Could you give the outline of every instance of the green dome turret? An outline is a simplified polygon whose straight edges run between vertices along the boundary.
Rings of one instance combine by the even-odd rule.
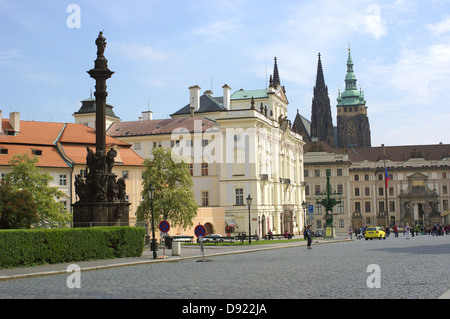
[[[345,77],[345,90],[341,95],[339,92],[339,97],[337,98],[338,106],[351,106],[365,104],[365,100],[363,95],[357,88],[357,79],[354,73],[353,68],[353,62],[351,57],[350,46],[348,50],[347,69],[347,73]]]

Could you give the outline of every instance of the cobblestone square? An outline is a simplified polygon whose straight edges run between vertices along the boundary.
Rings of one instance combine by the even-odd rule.
[[[299,299],[307,298],[348,299],[436,299],[450,289],[450,274],[448,266],[450,261],[450,236],[435,237],[427,235],[414,237],[408,240],[401,234],[398,238],[390,237],[385,240],[359,240],[331,243],[313,243],[312,250],[307,249],[303,242],[284,248],[216,256],[206,255],[208,262],[198,262],[202,258],[197,258],[167,262],[118,267],[84,272],[80,273],[81,288],[67,288],[67,279],[70,273],[11,280],[0,282],[0,298],[27,298],[92,299],[115,298],[184,299]],[[368,271],[368,265],[379,265],[380,288],[370,288],[367,283],[369,276],[373,275],[372,271]],[[182,250],[199,250],[199,246],[183,246]],[[223,247],[215,247],[205,252],[220,251]]]

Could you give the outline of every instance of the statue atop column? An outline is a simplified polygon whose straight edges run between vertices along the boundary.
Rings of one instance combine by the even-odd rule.
[[[97,46],[97,57],[100,58],[104,57],[104,53],[106,46],[106,38],[103,37],[103,32],[101,31],[100,30],[99,35],[95,42]]]
[[[108,69],[107,63],[109,61],[105,58],[104,53],[106,46],[107,43],[102,31],[100,31],[98,37],[95,42],[97,46],[97,58],[95,61],[95,69]]]
[[[107,93],[106,88],[106,80],[111,77],[114,72],[109,70],[107,64],[107,60],[104,55],[106,44],[106,40],[103,35],[101,30],[95,42],[97,49],[97,57],[94,69],[89,70],[88,73],[96,82],[95,88],[96,116],[96,148],[95,152],[87,146],[86,167],[86,174],[84,179],[79,175],[76,176],[75,183],[76,194],[79,199],[73,206],[73,227],[105,226],[120,225],[128,225],[129,219],[129,207],[130,203],[126,200],[125,187],[125,180],[121,179],[116,180],[117,176],[113,172],[114,159],[117,155],[117,151],[112,148],[106,154],[106,109],[105,109]]]

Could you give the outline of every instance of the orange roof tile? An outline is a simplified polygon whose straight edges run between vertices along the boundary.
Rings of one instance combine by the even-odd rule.
[[[417,145],[395,146],[385,146],[386,159],[393,161],[406,161],[410,158],[415,157],[421,157],[427,160],[433,160],[437,161],[450,156],[450,144],[437,144],[433,145]],[[360,162],[366,160],[376,162],[384,159],[383,147],[379,147],[366,147],[348,148],[347,150],[349,158],[352,162]]]
[[[189,117],[187,118],[164,119],[123,122],[117,122],[112,124],[107,131],[108,135],[116,137],[139,136],[147,135],[170,134],[176,130],[185,129],[189,132],[193,133],[195,129],[204,132],[205,130],[214,128],[216,122],[202,117]]]
[[[86,163],[86,145],[95,151],[96,137],[95,130],[82,124],[26,121],[20,121],[20,130],[16,135],[0,134],[0,148],[7,149],[7,154],[0,154],[0,165],[9,165],[9,161],[15,154],[26,153],[32,154],[32,149],[38,149],[42,151],[42,155],[39,158],[39,166],[50,167],[70,167],[70,162],[77,164],[82,164]],[[131,144],[116,139],[107,135],[106,140],[107,147],[117,145],[120,149],[120,153],[123,164],[119,165],[143,165],[144,159],[137,155],[131,148]],[[8,119],[2,119],[2,129],[11,130],[12,128]]]
[[[96,137],[95,130],[83,124],[67,123],[65,128],[59,139],[62,144],[67,143],[74,143],[88,145],[88,144],[95,145],[96,141]],[[131,145],[131,144],[121,141],[107,135],[106,136],[106,144],[109,145],[113,144],[120,145]]]
[[[20,130],[15,136],[11,135],[4,134],[0,135],[0,143],[26,144],[43,145],[54,145],[53,141],[55,141],[60,133],[64,126],[64,123],[37,122],[33,121],[20,121]],[[2,127],[5,129],[12,129],[8,119],[2,119]]]
[[[56,148],[57,147],[45,146],[16,145],[14,144],[0,144],[0,149],[7,149],[7,154],[0,154],[0,166],[10,166],[9,162],[13,157],[15,155],[25,153],[29,154],[33,154],[32,150],[35,149],[42,151],[42,156],[37,156],[39,160],[38,165],[40,167],[57,167],[66,168],[70,166],[61,156]]]

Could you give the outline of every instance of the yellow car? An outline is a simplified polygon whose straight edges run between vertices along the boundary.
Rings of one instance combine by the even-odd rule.
[[[386,239],[386,234],[382,227],[368,227],[365,232],[365,238],[366,240],[370,239],[372,240],[373,238]]]

